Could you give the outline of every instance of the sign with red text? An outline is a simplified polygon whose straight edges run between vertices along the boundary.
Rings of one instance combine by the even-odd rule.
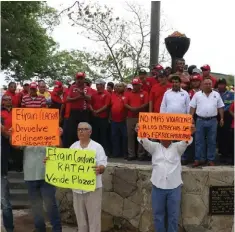
[[[192,116],[188,114],[180,114],[160,113],[140,113],[139,116],[139,124],[138,137],[143,138],[148,138],[162,140],[182,140],[186,141],[190,140],[191,136]]]
[[[59,129],[59,109],[35,108],[13,108],[12,113],[12,145],[19,146],[58,146],[60,142]]]

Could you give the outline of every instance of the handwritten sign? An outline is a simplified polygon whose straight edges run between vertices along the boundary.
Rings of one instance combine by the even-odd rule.
[[[13,130],[12,137],[12,144],[16,146],[55,146],[59,145],[59,113],[58,109],[36,108],[13,108],[12,115],[12,126]]]
[[[183,114],[170,114],[166,113],[162,114],[156,113],[140,113],[139,116],[139,126],[138,137],[143,138],[149,138],[163,140],[182,140],[186,141],[190,140],[191,136],[192,117],[191,115]]]
[[[64,148],[54,148],[48,147],[46,156],[50,159],[46,163],[46,169],[45,178],[46,182],[58,187],[76,189],[88,191],[94,191],[96,187],[96,175],[92,167],[96,165],[95,156],[95,152],[91,150],[66,149]]]

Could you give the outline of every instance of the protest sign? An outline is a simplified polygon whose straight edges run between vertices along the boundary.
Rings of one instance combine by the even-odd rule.
[[[87,191],[94,191],[96,187],[96,174],[93,168],[96,164],[95,157],[95,151],[89,150],[70,149],[60,148],[56,148],[48,147],[46,155],[48,159],[46,163],[46,167],[45,178],[46,182],[58,187],[76,189]]]
[[[157,113],[140,113],[139,116],[139,126],[138,137],[143,138],[149,138],[163,140],[182,140],[186,141],[190,140],[191,136],[192,116],[187,114],[183,114]]]
[[[12,137],[12,144],[16,146],[58,146],[60,142],[59,133],[59,109],[35,108],[13,108],[12,113],[12,130],[13,128]]]

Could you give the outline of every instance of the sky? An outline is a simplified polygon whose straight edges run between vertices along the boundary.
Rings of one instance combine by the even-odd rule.
[[[205,64],[209,64],[213,72],[235,75],[235,44],[234,40],[235,36],[234,24],[232,22],[232,17],[234,13],[235,5],[235,1],[231,0],[217,1],[197,1],[165,0],[161,2],[162,17],[165,20],[167,28],[171,28],[173,29],[163,36],[166,36],[175,30],[185,34],[191,39],[190,48],[184,57],[188,65],[194,64],[200,67]],[[52,34],[55,41],[59,43],[61,49],[81,49],[85,47],[87,49],[97,49],[93,42],[86,39],[81,35],[77,34],[77,28],[71,27],[67,17],[66,16],[61,19],[61,24],[55,28]],[[121,0],[117,1],[111,0],[99,0],[99,4],[105,4],[114,8],[114,12],[124,19],[130,17],[126,11],[123,8],[125,1]],[[47,1],[49,5],[59,10],[66,8],[73,4],[74,0],[60,0],[54,1],[51,0]],[[142,5],[143,9],[150,13],[151,1],[147,0],[131,0],[137,4]],[[0,85],[3,84],[2,74],[0,80]]]

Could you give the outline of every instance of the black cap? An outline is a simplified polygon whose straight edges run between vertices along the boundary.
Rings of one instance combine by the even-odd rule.
[[[224,78],[220,78],[217,82],[217,84],[223,84],[227,85],[226,79]]]

